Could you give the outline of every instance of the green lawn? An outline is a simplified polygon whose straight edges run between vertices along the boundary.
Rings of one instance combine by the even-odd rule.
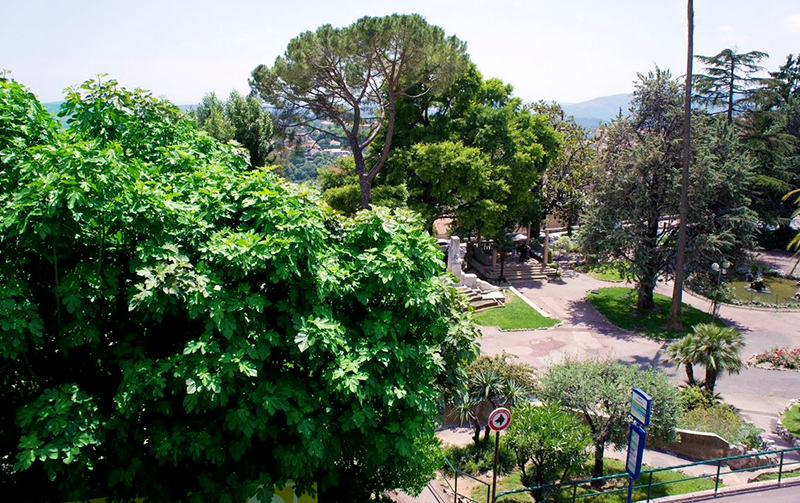
[[[778,479],[778,472],[770,472],[768,473],[763,473],[754,478],[752,482],[759,482]],[[783,481],[783,479],[800,477],[800,469],[796,469],[788,471],[784,470],[781,477]]]
[[[791,434],[800,439],[800,405],[795,405],[784,415],[783,422],[784,425]]]
[[[714,488],[714,482],[710,479],[697,479],[660,485],[666,482],[673,482],[687,478],[687,475],[679,471],[661,471],[653,474],[653,486],[650,491],[651,499],[695,492]],[[608,490],[621,489],[616,493],[591,497],[581,498],[580,502],[603,503],[619,503],[627,501],[627,477],[623,476],[618,479],[611,480],[604,489]],[[518,470],[511,474],[498,480],[497,493],[523,488]],[[646,500],[649,475],[644,474],[634,485],[634,500]],[[606,458],[604,464],[605,474],[617,474],[624,473],[624,462]],[[535,501],[528,493],[518,493],[497,500],[507,503],[527,503]],[[483,486],[474,488],[470,496],[479,501],[485,501],[486,494],[485,489]],[[595,491],[580,485],[576,494],[580,495]],[[563,490],[561,497],[569,499],[572,495],[572,488]],[[643,464],[642,471],[652,468]]]
[[[599,280],[608,281],[621,281],[624,279],[620,274],[614,262],[609,263],[585,264],[575,268],[580,272],[585,273]]]
[[[671,297],[655,293],[654,299],[656,306],[656,310],[651,312],[640,312],[635,309],[637,295],[635,289],[623,287],[605,287],[591,292],[587,295],[589,302],[615,326],[651,337],[661,339],[670,339],[679,338],[687,334],[693,326],[699,323],[710,323],[712,319],[711,315],[683,303],[682,318],[685,329],[681,331],[672,331],[665,328],[670,309]]]
[[[505,306],[503,307],[490,309],[475,313],[474,318],[476,323],[481,326],[496,326],[503,330],[520,329],[534,329],[551,327],[557,324],[559,320],[546,317],[542,315],[522,300],[512,293],[507,293]]]

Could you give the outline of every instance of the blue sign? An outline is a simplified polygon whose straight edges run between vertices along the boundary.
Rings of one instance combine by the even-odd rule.
[[[634,423],[631,423],[628,438],[628,449],[626,461],[626,471],[633,480],[638,480],[641,470],[642,460],[646,437],[646,431]]]
[[[652,397],[639,388],[632,388],[631,408],[630,415],[645,428],[649,425],[652,408]]]

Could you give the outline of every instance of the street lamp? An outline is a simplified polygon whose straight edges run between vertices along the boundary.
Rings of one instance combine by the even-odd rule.
[[[716,273],[716,287],[712,301],[712,320],[716,319],[718,315],[720,295],[721,276],[727,273],[727,269],[731,266],[727,260],[723,260],[721,267],[717,262],[712,263],[711,267],[712,271]]]

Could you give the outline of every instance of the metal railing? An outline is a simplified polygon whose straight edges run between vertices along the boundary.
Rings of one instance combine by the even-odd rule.
[[[443,477],[446,484],[447,484],[454,496],[453,502],[455,503],[459,502],[459,498],[475,503],[482,503],[482,502],[474,499],[467,495],[461,494],[458,493],[458,480],[459,476],[468,478],[485,486],[486,492],[486,503],[490,503],[491,495],[491,484],[475,477],[461,470],[454,467],[446,456],[443,456],[449,468],[453,475],[454,483],[452,486],[447,476]]]
[[[786,454],[794,452],[800,454],[800,446],[785,449],[718,458],[668,467],[642,470],[640,478],[634,485],[634,501],[650,501],[655,497],[662,497],[662,495],[653,495],[654,488],[701,479],[714,479],[714,494],[716,495],[721,484],[721,476],[732,473],[777,468],[777,486],[780,486],[787,467],[800,464],[800,460],[788,460]],[[495,502],[511,495],[538,491],[555,495],[542,501],[553,502],[573,502],[596,496],[605,496],[621,493],[627,494],[627,472],[605,476],[526,488],[501,492],[496,495]],[[722,466],[729,461],[773,454],[777,456],[778,462],[749,468],[732,469],[722,472]],[[678,470],[701,465],[708,466],[712,472],[665,481],[654,481],[654,475],[663,472]],[[603,484],[616,480],[623,482],[619,486],[605,489],[594,489],[593,484]]]

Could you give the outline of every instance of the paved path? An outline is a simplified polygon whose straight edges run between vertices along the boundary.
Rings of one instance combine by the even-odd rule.
[[[624,362],[663,368],[677,383],[685,380],[683,371],[665,363],[664,349],[668,343],[629,333],[608,323],[584,298],[589,290],[615,285],[574,272],[559,281],[533,281],[516,287],[529,299],[552,316],[563,321],[559,326],[547,330],[504,332],[492,327],[482,327],[481,349],[484,354],[493,355],[505,352],[518,356],[519,360],[543,370],[549,365],[563,360],[566,355],[577,358],[610,356]],[[746,368],[738,375],[719,376],[717,390],[725,401],[737,407],[746,418],[765,430],[768,437],[780,447],[789,446],[772,433],[778,414],[790,399],[800,397],[800,372]],[[775,346],[800,347],[800,312],[749,309],[723,305],[720,310],[720,319],[744,332],[746,347],[743,354],[743,360]],[[727,497],[726,501],[760,501],[768,499],[776,503],[800,501],[800,489],[796,487]],[[645,451],[644,463],[657,468],[686,464],[687,460],[664,453]],[[436,433],[444,442],[462,445],[471,442],[472,431],[468,428],[447,428]],[[746,472],[735,474],[722,474],[725,485],[732,486],[743,485],[752,474]],[[789,270],[793,264],[784,254],[768,254],[761,259]],[[683,302],[708,312],[711,306],[705,299],[685,293]],[[683,470],[694,475],[716,471],[715,467],[700,465]],[[437,500],[427,491],[417,499],[408,498],[401,501],[432,502]],[[671,296],[673,285],[658,283],[657,292]],[[606,456],[624,459],[624,452],[607,449]],[[702,369],[696,368],[695,375],[702,375]]]
[[[685,378],[683,371],[665,363],[663,351],[668,343],[629,333],[610,324],[588,304],[585,298],[587,291],[615,284],[597,280],[586,275],[575,273],[556,282],[532,281],[517,287],[523,294],[553,316],[562,320],[562,324],[551,329],[535,331],[503,332],[495,328],[482,328],[481,351],[492,356],[503,351],[519,356],[519,360],[543,369],[568,355],[577,358],[610,356],[626,362],[647,366],[660,366],[676,381],[683,382]],[[739,375],[721,375],[716,388],[725,401],[737,407],[746,418],[767,432],[767,436],[781,446],[787,446],[778,437],[771,434],[779,412],[790,399],[800,397],[800,372],[745,368]],[[745,360],[774,346],[800,347],[800,311],[761,310],[723,305],[720,310],[721,319],[744,332],[746,346],[742,356]],[[711,306],[705,299],[685,293],[684,302],[707,312]],[[656,290],[670,296],[673,285],[660,283]],[[702,375],[702,369],[696,368],[696,375]]]

